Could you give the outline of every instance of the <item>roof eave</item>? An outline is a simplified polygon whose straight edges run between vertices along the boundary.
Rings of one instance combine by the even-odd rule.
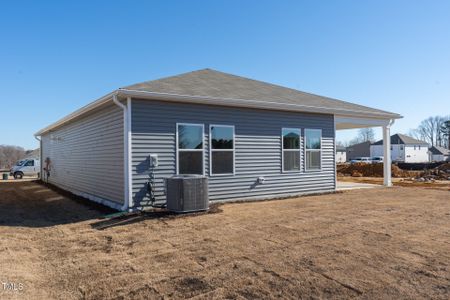
[[[69,122],[74,119],[83,115],[106,103],[111,100],[114,94],[118,94],[116,89],[115,91],[111,92],[96,100],[86,105],[66,116],[46,127],[40,130],[33,135],[36,136],[40,136],[52,130],[57,127]]]
[[[300,112],[306,112],[324,114],[329,114],[354,117],[361,117],[386,120],[403,118],[401,115],[392,113],[387,114],[379,113],[368,113],[364,111],[311,106],[298,104],[282,104],[274,102],[255,100],[224,98],[216,98],[201,96],[180,95],[176,94],[160,93],[151,92],[126,89],[118,89],[108,94],[81,108],[52,124],[40,130],[33,135],[40,136],[58,127],[95,109],[111,100],[114,95],[125,97],[136,97],[141,99],[158,100],[172,102],[177,102],[201,104],[235,107],[254,108],[272,110],[276,110]]]
[[[294,104],[284,104],[273,102],[243,99],[223,98],[217,98],[202,96],[197,96],[162,93],[124,89],[119,89],[118,91],[119,95],[126,97],[135,97],[143,99],[181,102],[224,106],[235,107],[257,108],[261,109],[278,110],[301,112],[306,112],[326,114],[336,114],[355,117],[355,116],[382,119],[398,119],[403,118],[401,115],[392,113],[387,114],[379,113],[369,113],[364,111],[332,108]]]

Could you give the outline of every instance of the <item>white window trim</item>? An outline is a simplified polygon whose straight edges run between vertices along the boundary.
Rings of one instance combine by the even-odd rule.
[[[322,159],[323,155],[322,151],[323,145],[322,133],[322,129],[313,129],[309,128],[304,130],[304,166],[305,172],[318,172],[322,171],[323,163]],[[320,149],[308,149],[306,148],[307,140],[307,132],[309,131],[319,131],[320,133]],[[320,168],[309,169],[308,170],[306,161],[307,151],[314,152],[320,152]]]
[[[236,142],[235,133],[235,126],[233,125],[211,124],[209,126],[209,174],[211,177],[222,176],[234,176],[235,174],[235,164],[236,166],[235,157]],[[233,129],[233,149],[212,149],[212,135],[211,128],[215,126],[218,127],[228,127]],[[215,151],[219,151],[226,152],[224,151],[233,152],[233,172],[231,173],[221,173],[213,174],[212,169],[212,152]]]
[[[301,128],[286,127],[282,127],[284,128],[281,128],[281,167],[282,173],[297,173],[301,172],[302,168],[301,153],[301,148],[302,139]],[[299,149],[284,149],[283,130],[286,130],[284,129],[290,130],[294,130],[299,131]],[[294,170],[284,170],[284,151],[295,152],[299,151],[298,152],[299,158],[299,168]]]
[[[194,123],[176,123],[176,153],[176,174],[179,175],[186,175],[184,174],[179,174],[179,152],[203,152],[202,159],[202,174],[200,175],[205,175],[205,139],[204,124]],[[178,132],[178,128],[180,125],[201,126],[202,130],[202,149],[179,149],[179,145],[178,141],[179,139]]]

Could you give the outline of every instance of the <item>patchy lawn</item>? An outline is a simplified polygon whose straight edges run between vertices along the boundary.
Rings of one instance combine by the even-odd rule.
[[[0,285],[0,298],[67,299],[97,299],[101,298],[132,299],[195,297],[199,299],[222,298],[358,298],[450,298],[450,195],[448,191],[410,187],[381,188],[349,191],[335,194],[274,201],[225,204],[206,214],[176,217],[169,215],[137,215],[115,220],[101,219],[108,211],[58,193],[34,182],[0,183],[0,278],[2,282],[21,284],[20,291],[3,290],[4,285]]]

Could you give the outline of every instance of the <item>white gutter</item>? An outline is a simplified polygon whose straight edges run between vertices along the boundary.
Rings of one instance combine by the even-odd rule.
[[[131,90],[123,89],[118,89],[77,110],[65,117],[35,133],[35,136],[39,136],[80,116],[106,103],[112,99],[113,95],[120,96],[127,98],[129,97],[155,100],[173,102],[193,103],[209,105],[215,105],[233,107],[240,107],[300,112],[304,112],[328,114],[332,114],[351,117],[362,117],[376,119],[393,119],[402,118],[402,116],[397,114],[383,113],[368,113],[364,111],[313,106],[298,104],[276,103],[276,102],[253,100],[225,98],[216,98],[201,96],[193,96],[173,94]]]
[[[90,103],[68,115],[54,123],[42,129],[34,134],[36,136],[40,136],[44,133],[49,131],[63,124],[68,122],[73,119],[77,118],[77,117],[98,107],[106,103],[111,100],[113,95],[118,93],[116,92],[118,91],[114,91]]]
[[[263,109],[280,110],[317,113],[330,114],[339,114],[344,115],[386,119],[401,118],[402,116],[397,114],[383,113],[369,113],[359,110],[352,110],[341,108],[332,108],[299,104],[281,103],[266,101],[242,99],[226,98],[220,98],[201,96],[194,96],[174,94],[150,92],[146,91],[140,91],[124,89],[116,90],[120,95],[136,97],[147,99],[166,101],[196,103],[200,104],[215,105],[238,107],[256,108]]]
[[[129,192],[130,188],[129,184],[130,180],[129,174],[130,168],[130,160],[129,143],[130,145],[129,136],[129,132],[131,129],[129,126],[129,113],[130,109],[128,109],[126,105],[122,104],[117,98],[117,93],[114,93],[112,96],[113,103],[122,108],[123,112],[123,116],[124,138],[124,203],[120,210],[127,211],[130,207],[130,201]],[[127,102],[131,103],[128,98]]]

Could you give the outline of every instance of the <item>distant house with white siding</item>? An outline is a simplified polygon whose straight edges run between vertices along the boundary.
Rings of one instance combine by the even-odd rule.
[[[434,146],[430,147],[428,152],[429,154],[429,160],[432,161],[450,161],[450,150],[444,148],[439,146]]]
[[[428,150],[429,144],[423,141],[401,134],[396,134],[391,136],[391,157],[392,161],[412,163],[427,162],[429,161],[429,157]],[[370,156],[383,156],[383,140],[373,143],[370,147]]]
[[[342,163],[346,162],[346,147],[342,146],[336,146],[336,163]]]

